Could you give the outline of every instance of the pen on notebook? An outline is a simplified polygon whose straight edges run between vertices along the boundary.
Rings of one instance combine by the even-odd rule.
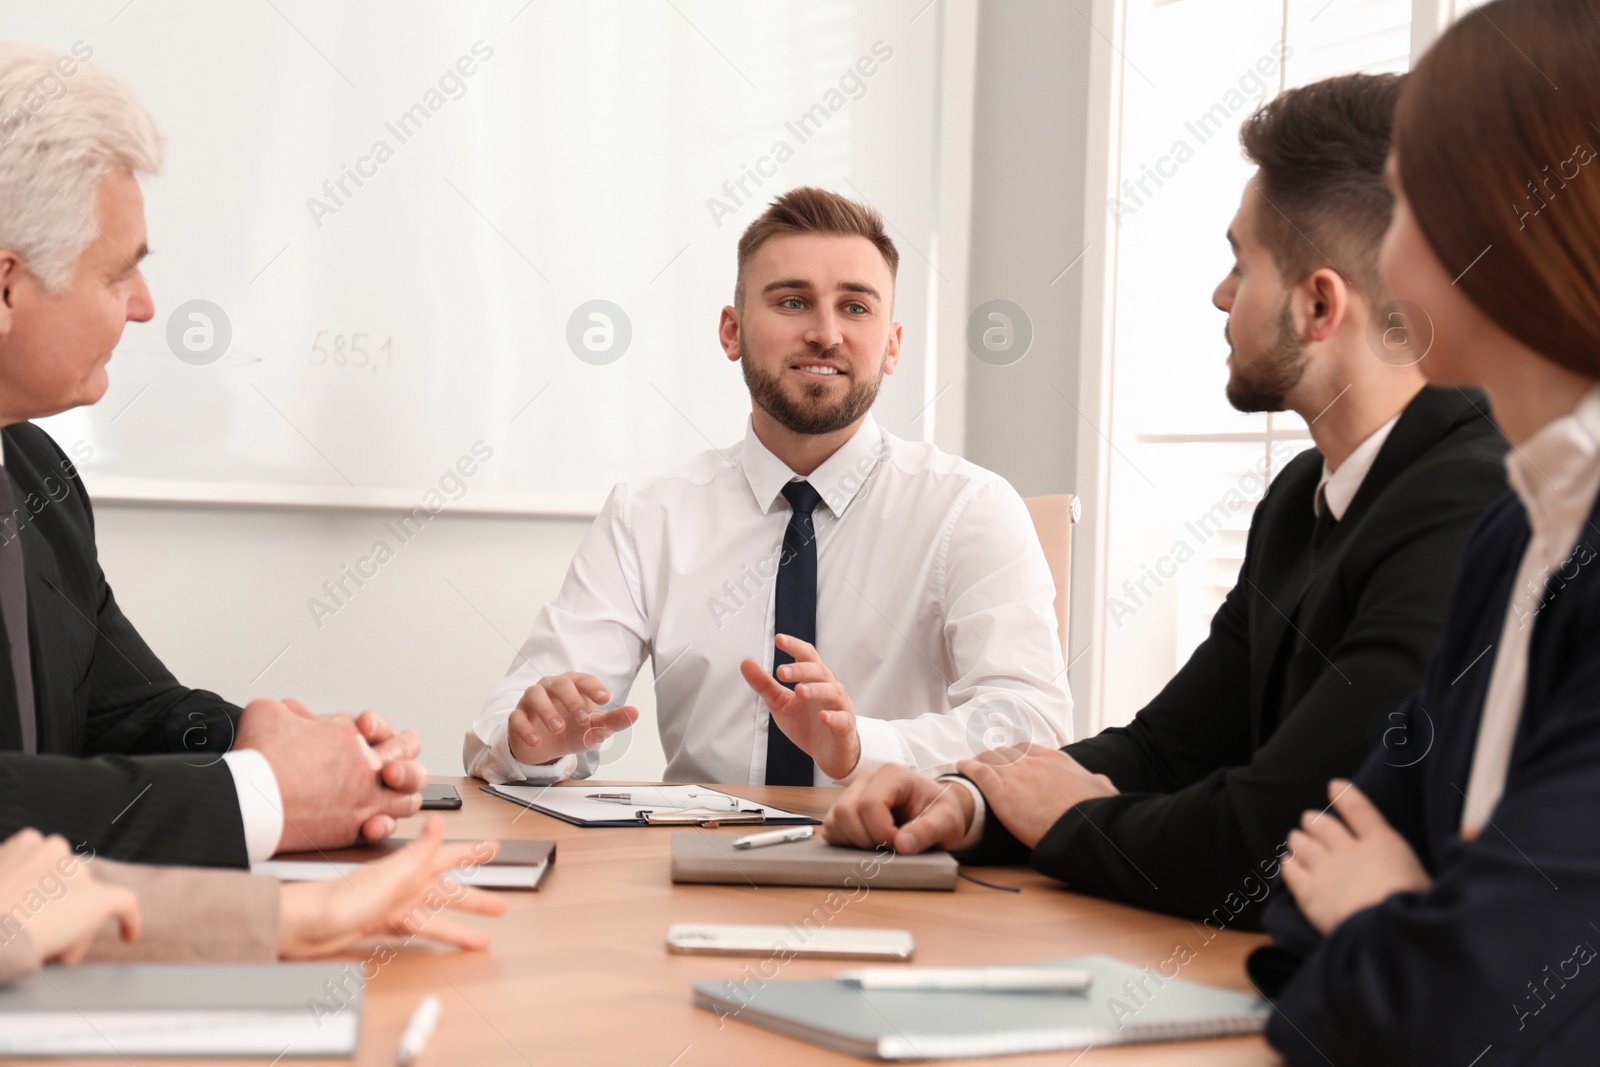
[[[810,839],[814,833],[814,827],[807,826],[752,834],[738,838],[732,843],[735,849],[752,849]]]
[[[1030,967],[989,967],[985,968],[867,968],[842,973],[839,977],[864,990],[1009,992],[1086,993],[1092,981],[1092,974],[1086,970]]]
[[[429,995],[422,1000],[411,1016],[401,1037],[396,1056],[396,1063],[402,1067],[407,1067],[419,1057],[433,1033],[439,1020],[442,1006],[438,997]]]
[[[605,802],[629,804],[633,802],[631,793],[596,793],[584,795],[586,799]]]

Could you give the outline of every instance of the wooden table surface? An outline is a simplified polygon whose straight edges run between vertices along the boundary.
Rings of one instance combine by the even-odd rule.
[[[455,784],[465,803],[459,812],[444,812],[448,838],[545,838],[557,842],[557,861],[540,891],[507,891],[511,909],[502,919],[465,918],[492,931],[494,942],[487,952],[460,952],[412,944],[384,964],[368,963],[360,1049],[356,1059],[291,1062],[392,1064],[401,1030],[422,996],[436,993],[444,1003],[441,1022],[418,1067],[483,1067],[524,1064],[690,1067],[727,1064],[858,1064],[866,1062],[691,1006],[691,982],[753,976],[764,958],[671,955],[663,945],[672,922],[801,923],[830,891],[818,888],[673,885],[668,878],[672,828],[581,829],[483,793],[477,779],[434,779]],[[1225,930],[1208,941],[1199,925],[1069,892],[1050,879],[1021,868],[975,868],[977,878],[1023,889],[1016,895],[961,881],[954,893],[872,889],[834,914],[829,926],[907,928],[916,939],[916,964],[935,966],[1022,963],[1099,952],[1154,970],[1185,946],[1193,955],[1178,976],[1247,992],[1242,960],[1263,937]],[[1259,1037],[1092,1049],[985,1061],[1022,1065],[1252,1065],[1281,1063]],[[821,817],[838,789],[724,786],[728,792]],[[827,977],[854,963],[795,959],[782,964],[778,979]],[[371,946],[347,955],[353,969],[374,958]],[[407,819],[399,836],[415,835],[419,821]],[[743,835],[747,826],[701,831]],[[32,1061],[61,1067],[63,1060]]]

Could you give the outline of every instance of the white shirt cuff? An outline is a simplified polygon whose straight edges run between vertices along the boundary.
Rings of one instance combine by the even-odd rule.
[[[971,794],[975,803],[974,814],[966,834],[956,846],[948,851],[958,854],[968,852],[976,848],[983,836],[986,819],[986,801],[981,791],[973,782],[959,775],[943,775],[935,780],[941,782],[951,782],[966,788]]]
[[[522,775],[524,781],[534,784],[552,784],[573,777],[579,762],[579,755],[569,754],[550,764],[527,765],[513,759],[514,765]]]
[[[495,716],[485,715],[466,732],[463,751],[463,763],[467,773],[495,784],[523,783],[550,784],[575,776],[581,767],[578,754],[569,754],[548,765],[529,765],[518,760],[510,753],[508,734],[509,711],[497,720]]]
[[[238,798],[249,864],[253,865],[267,860],[277,851],[283,835],[284,821],[282,796],[275,774],[269,762],[261,752],[253,749],[238,749],[225,753],[222,758],[232,774]]]
[[[880,766],[891,763],[899,763],[915,768],[915,764],[893,724],[889,721],[857,715],[856,722],[860,752],[856,767],[848,775],[834,780],[837,785],[847,785]]]

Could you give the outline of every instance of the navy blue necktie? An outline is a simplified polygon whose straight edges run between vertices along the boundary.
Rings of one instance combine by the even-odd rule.
[[[807,481],[790,481],[781,492],[791,506],[791,517],[785,533],[776,581],[775,598],[775,631],[814,644],[816,640],[817,555],[812,513],[822,497]],[[814,761],[769,718],[765,785],[814,785]],[[774,674],[779,666],[793,662],[792,656],[775,649]],[[780,679],[780,683],[791,689],[795,686]]]

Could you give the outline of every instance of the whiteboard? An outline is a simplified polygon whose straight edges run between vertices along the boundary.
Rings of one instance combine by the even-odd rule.
[[[895,317],[907,326],[901,370],[886,381],[875,414],[895,434],[931,440],[934,387],[929,305],[936,288],[938,5],[924,0],[504,2],[482,3],[120,0],[36,4],[0,3],[7,37],[65,48],[83,40],[97,63],[129,81],[168,138],[165,171],[145,184],[155,320],[129,326],[109,367],[111,387],[100,404],[43,420],[102,499],[334,506],[408,506],[433,487],[460,510],[592,514],[614,482],[669,470],[691,454],[740,439],[750,405],[737,365],[726,361],[715,336],[720,309],[732,300],[737,236],[775,194],[809,182],[870,202],[885,214],[902,255]]]

